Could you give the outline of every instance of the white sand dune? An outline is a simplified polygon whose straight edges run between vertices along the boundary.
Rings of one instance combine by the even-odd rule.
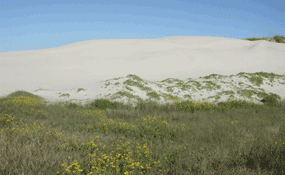
[[[183,96],[191,93],[192,99],[201,99],[216,95],[222,91],[214,88],[212,91],[204,91],[197,89],[196,83],[192,84],[185,80],[190,79],[203,83],[204,79],[199,79],[199,77],[204,77],[213,74],[218,74],[227,76],[236,75],[233,77],[228,77],[224,80],[244,83],[247,86],[241,86],[241,84],[232,84],[228,85],[220,79],[216,84],[221,85],[223,91],[247,89],[250,84],[255,90],[261,88],[268,92],[276,93],[285,99],[285,76],[285,44],[266,41],[250,41],[235,39],[216,37],[188,36],[178,36],[153,39],[125,39],[93,40],[78,42],[54,48],[38,50],[20,51],[16,51],[0,53],[0,96],[6,95],[17,90],[24,90],[44,97],[50,100],[57,100],[62,99],[66,101],[74,99],[80,100],[85,100],[94,98],[101,94],[113,94],[122,90],[145,99],[149,91],[141,89],[134,84],[127,85],[123,83],[129,79],[134,80],[132,77],[125,77],[131,74],[140,77],[143,81],[140,82],[144,87],[148,87],[152,86],[152,91],[159,93],[175,84],[163,83],[160,81],[170,78],[175,78],[181,80],[188,85],[195,88],[197,91],[190,88],[181,90],[181,87],[173,91],[164,91],[169,95]],[[241,72],[249,73],[264,72],[282,75],[277,81],[270,85],[265,84],[265,82],[269,83],[269,79],[265,78],[264,86],[258,86],[249,82],[248,78],[237,76]],[[110,81],[112,88],[107,88],[103,87],[108,79],[112,79],[122,77],[118,80],[114,80]],[[229,96],[225,96],[218,100],[225,100]],[[161,88],[154,83],[164,84]],[[70,94],[67,97],[59,96],[63,94]],[[84,91],[77,92],[79,88],[83,88]],[[38,90],[40,88],[45,90]]]

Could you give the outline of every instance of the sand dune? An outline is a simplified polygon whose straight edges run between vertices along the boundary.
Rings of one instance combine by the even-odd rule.
[[[63,98],[56,94],[65,89],[72,94],[72,89],[80,88],[89,89],[89,94],[82,93],[82,99],[92,98],[100,92],[105,92],[104,88],[100,88],[106,80],[121,77],[126,78],[127,75],[135,75],[146,81],[160,81],[170,78],[175,78],[184,81],[189,78],[198,81],[199,77],[204,77],[213,74],[218,74],[228,76],[237,74],[241,72],[251,73],[260,72],[274,73],[281,75],[285,75],[285,44],[281,44],[267,41],[249,41],[236,39],[216,37],[186,36],[178,36],[153,39],[121,39],[99,40],[92,40],[73,43],[55,48],[44,49],[40,50],[16,51],[0,53],[0,95],[6,95],[17,90],[24,90],[33,93],[40,88],[45,89],[53,93],[48,94],[41,91],[41,95],[58,99]],[[278,93],[283,98],[285,98],[285,86],[281,83],[277,83],[272,86],[264,87],[266,91]],[[120,89],[110,91],[114,93],[125,88]],[[141,92],[140,96],[145,96],[146,92]],[[80,99],[80,94],[74,98]],[[243,82],[247,82],[246,77]],[[160,89],[152,89],[155,91]],[[281,82],[285,79],[280,79]]]

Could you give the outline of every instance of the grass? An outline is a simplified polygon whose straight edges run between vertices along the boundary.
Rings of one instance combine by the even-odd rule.
[[[144,101],[140,102],[135,108],[121,103],[100,99],[84,106],[73,103],[57,103],[48,105],[40,101],[40,97],[24,91],[17,91],[0,99],[0,174],[6,175],[15,174],[49,174],[87,174],[106,175],[125,174],[174,175],[201,174],[207,175],[214,174],[238,174],[243,175],[248,174],[252,175],[263,174],[285,174],[285,124],[285,101],[279,101],[273,96],[264,97],[263,105],[254,104],[239,100],[229,101],[216,105],[209,103],[203,103],[191,101],[177,101],[173,104],[167,104],[161,105],[154,102]]]
[[[18,91],[0,99],[0,124],[1,128],[0,139],[1,149],[0,154],[0,172],[5,175],[14,174],[123,174],[254,174],[284,174],[284,145],[285,140],[284,133],[285,101],[281,102],[259,105],[242,101],[229,101],[219,105],[189,101],[178,101],[173,104],[160,105],[154,102],[144,101],[138,104],[135,108],[116,102],[115,109],[110,109],[101,105],[105,110],[97,108],[95,102],[85,106],[78,105],[74,103],[59,103],[48,105],[42,103],[37,96],[24,91]]]

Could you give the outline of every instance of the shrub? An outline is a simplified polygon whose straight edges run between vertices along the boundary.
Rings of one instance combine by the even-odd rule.
[[[275,94],[271,94],[266,96],[261,100],[260,101],[266,105],[271,106],[277,106],[278,104],[277,96]]]
[[[280,43],[284,43],[283,39],[284,41],[285,39],[285,37],[281,36],[275,36],[272,38],[276,40],[276,42]]]
[[[69,108],[73,109],[78,107],[78,105],[76,103],[70,102],[67,107],[67,108],[71,109]]]
[[[117,109],[118,107],[118,102],[110,102],[109,100],[105,99],[96,99],[92,104],[91,102],[91,106],[93,106],[97,108],[102,110],[106,110],[108,108],[113,109]]]

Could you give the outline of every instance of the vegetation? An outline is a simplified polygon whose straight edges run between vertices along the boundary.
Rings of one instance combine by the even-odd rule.
[[[57,103],[47,105],[40,97],[24,91],[17,91],[5,97],[0,98],[0,175],[29,174],[39,174],[44,175],[59,174],[114,175],[144,174],[151,175],[176,175],[199,174],[207,175],[214,174],[238,174],[242,175],[273,174],[285,174],[285,101],[280,101],[273,95],[264,97],[262,105],[250,103],[238,99],[217,104],[203,103],[192,101],[177,101],[173,104],[160,104],[150,101],[142,101],[134,108],[118,102],[111,102],[105,99],[99,99],[84,106],[73,103]]]
[[[278,43],[285,43],[285,37],[283,36],[276,36],[278,35],[275,36],[271,38],[270,39],[270,40],[274,40]],[[260,40],[267,40],[270,38],[264,37],[262,38],[247,38],[242,40],[246,40],[253,41]]]
[[[162,105],[151,101],[138,103],[136,107],[132,109],[124,104],[101,99],[84,106],[73,103],[59,103],[47,105],[37,96],[24,91],[18,91],[0,99],[0,142],[1,146],[0,155],[0,173],[5,175],[14,174],[124,174],[249,174],[283,174],[285,165],[284,152],[285,137],[284,133],[285,101],[279,103],[273,95],[263,99],[264,104],[260,105],[238,100],[225,102],[221,105],[188,101],[177,101],[173,104],[166,104]],[[97,105],[105,103],[113,105],[106,109],[106,105]]]

